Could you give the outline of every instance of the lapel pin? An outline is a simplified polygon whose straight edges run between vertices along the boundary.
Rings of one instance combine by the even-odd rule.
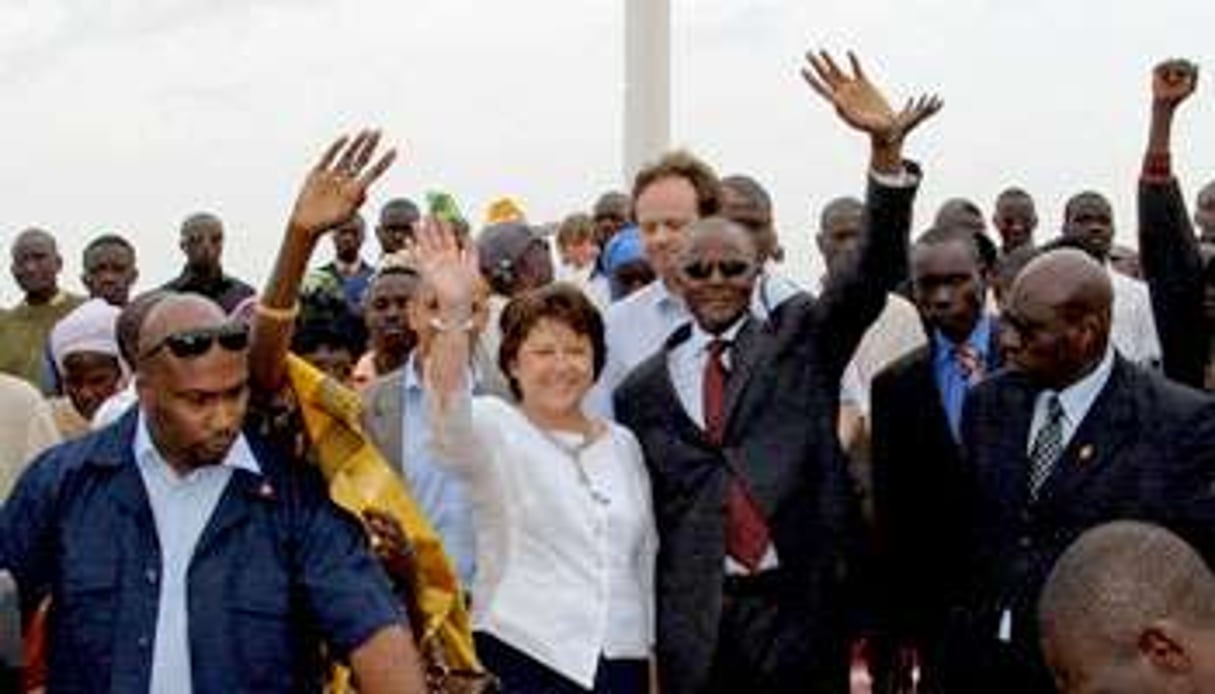
[[[1095,451],[1093,444],[1086,444],[1080,448],[1078,456],[1079,462],[1083,463],[1087,463],[1093,458]]]
[[[274,499],[275,493],[273,487],[267,482],[262,482],[257,490],[257,494],[261,499],[270,500]]]

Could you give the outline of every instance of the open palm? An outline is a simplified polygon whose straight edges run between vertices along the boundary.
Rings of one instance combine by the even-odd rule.
[[[848,53],[852,74],[845,72],[826,51],[807,53],[806,57],[809,67],[803,68],[802,75],[813,90],[833,105],[838,115],[851,127],[886,141],[900,141],[913,130],[940,110],[944,103],[936,96],[924,96],[909,100],[901,111],[895,113],[884,95],[869,79],[854,53]]]
[[[333,143],[309,173],[297,197],[291,216],[291,225],[315,235],[340,225],[352,218],[365,200],[367,188],[389,168],[396,156],[395,150],[386,151],[373,165],[369,165],[380,138],[379,131],[363,130],[352,141],[347,137],[343,137]]]
[[[435,293],[441,307],[450,309],[458,308],[471,314],[473,297],[480,274],[475,248],[471,246],[464,247],[459,242],[450,223],[428,216],[417,231],[414,257],[424,281]]]

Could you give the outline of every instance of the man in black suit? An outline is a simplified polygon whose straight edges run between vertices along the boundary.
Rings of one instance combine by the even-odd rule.
[[[879,567],[876,585],[882,594],[875,598],[880,615],[876,656],[898,656],[893,671],[878,667],[879,690],[896,691],[908,683],[913,653],[921,660],[921,691],[935,691],[937,659],[942,642],[951,591],[959,577],[960,533],[966,515],[965,476],[957,437],[964,399],[969,390],[1000,364],[995,319],[984,311],[987,293],[982,259],[972,230],[936,227],[921,235],[911,250],[912,294],[931,339],[928,344],[905,355],[875,377],[872,392],[873,471]]]
[[[1194,232],[1178,181],[1172,171],[1170,149],[1172,124],[1176,110],[1196,90],[1198,70],[1190,61],[1174,59],[1158,64],[1153,71],[1151,115],[1148,144],[1144,159],[1138,194],[1139,222],[1139,243],[1143,271],[1150,290],[1153,309],[1160,337],[1164,373],[1172,379],[1196,387],[1215,391],[1215,266],[1211,262],[1215,254],[1215,246],[1199,240]]]
[[[1175,384],[1120,357],[1109,342],[1112,289],[1105,270],[1082,251],[1064,249],[1048,252],[1029,263],[1016,280],[1002,319],[1001,344],[1012,369],[972,389],[967,399],[962,426],[966,466],[972,476],[966,586],[951,618],[945,682],[949,692],[1004,692],[1026,694],[1056,691],[1039,652],[1035,604],[1049,570],[1068,544],[1089,527],[1116,519],[1138,519],[1162,524],[1187,538],[1210,560],[1215,558],[1215,401],[1199,391]]]
[[[668,694],[699,692],[843,692],[848,686],[847,638],[841,587],[846,542],[855,513],[835,428],[841,372],[905,266],[907,237],[917,176],[901,158],[901,144],[906,131],[940,108],[937,99],[922,99],[897,115],[865,77],[854,57],[851,77],[824,55],[810,57],[818,77],[806,73],[814,89],[834,104],[842,119],[871,137],[873,175],[868,200],[867,233],[852,267],[832,278],[817,302],[802,294],[780,305],[764,324],[749,316],[748,301],[760,268],[753,237],[729,221],[714,218],[695,223],[676,267],[694,323],[678,329],[659,352],[637,367],[615,393],[616,413],[641,441],[651,475],[660,543],[657,572],[657,658],[662,691]]]

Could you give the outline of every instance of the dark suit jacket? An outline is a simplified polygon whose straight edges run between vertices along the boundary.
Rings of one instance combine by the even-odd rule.
[[[951,431],[936,382],[934,360],[938,350],[931,336],[929,344],[913,351],[891,364],[874,378],[871,399],[874,498],[879,575],[874,582],[881,594],[871,600],[880,609],[879,631],[902,642],[928,649],[939,647],[951,599],[959,581],[967,507],[967,477],[962,461],[962,450]],[[999,369],[998,326],[993,318],[990,344],[987,352],[986,373],[992,375]]]
[[[638,366],[615,392],[615,410],[621,422],[632,429],[642,445],[652,480],[660,545],[657,567],[657,650],[663,692],[670,694],[703,691],[713,659],[721,614],[725,552],[723,512],[728,461],[744,475],[767,519],[780,563],[781,654],[771,669],[785,675],[791,692],[847,691],[847,662],[840,589],[845,543],[854,515],[846,469],[835,431],[841,374],[864,331],[883,309],[886,294],[903,271],[914,188],[888,189],[872,183],[869,192],[866,230],[853,266],[835,276],[818,301],[799,295],[782,304],[764,325],[750,318],[734,344],[732,372],[727,390],[724,446],[714,446],[684,411],[671,381],[667,364],[668,352],[690,335],[690,325],[676,332],[660,352]]]
[[[1170,179],[1166,182],[1141,181],[1138,196],[1139,226],[1139,244],[1142,268],[1150,291],[1154,314],[1161,343],[1164,371],[1170,378],[1197,388],[1203,388],[1211,338],[1211,327],[1204,316],[1205,273],[1200,251],[1182,195],[1176,179]]]
[[[1076,431],[1035,503],[1029,502],[1027,444],[1037,392],[1020,373],[1005,373],[975,388],[967,401],[963,422],[963,440],[972,481],[972,533],[967,554],[969,586],[954,615],[948,680],[951,691],[1016,692],[1020,694],[1055,691],[1039,652],[1035,603],[1052,565],[1065,548],[1085,529],[1116,519],[1137,519],[1163,524],[1189,539],[1208,560],[1215,559],[1215,400],[1199,391],[1182,386],[1118,358],[1108,381]],[[1011,644],[996,640],[1003,611],[1011,613]]]

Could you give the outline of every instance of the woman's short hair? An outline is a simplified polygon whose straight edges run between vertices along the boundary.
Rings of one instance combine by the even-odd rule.
[[[557,230],[557,244],[560,249],[564,249],[574,245],[594,238],[595,230],[594,221],[590,215],[578,212],[570,214],[563,219]]]
[[[512,300],[506,307],[501,315],[500,326],[502,336],[498,357],[498,364],[509,385],[511,392],[517,399],[522,397],[519,385],[510,373],[510,366],[516,359],[522,344],[537,324],[544,319],[561,323],[577,334],[588,338],[592,347],[593,378],[597,380],[603,369],[606,358],[606,349],[604,323],[599,311],[580,289],[568,283],[558,282],[525,293]]]

